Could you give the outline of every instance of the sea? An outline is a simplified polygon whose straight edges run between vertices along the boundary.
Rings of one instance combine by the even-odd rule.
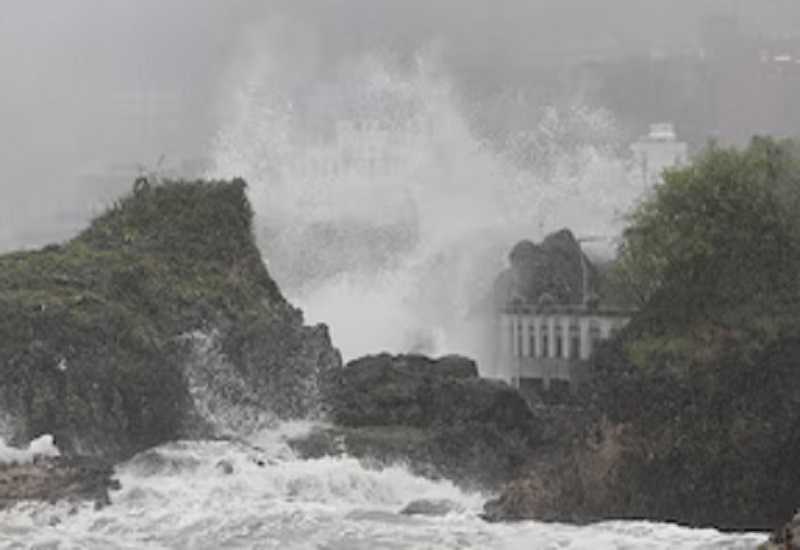
[[[487,523],[480,518],[482,504],[490,495],[464,492],[447,481],[434,481],[413,475],[401,464],[383,468],[369,467],[348,456],[304,460],[295,455],[286,440],[303,434],[315,425],[306,421],[281,424],[241,440],[178,441],[151,449],[116,467],[116,475],[122,487],[112,493],[111,504],[97,511],[92,504],[22,503],[0,513],[0,549],[72,550],[205,549],[318,550],[456,550],[460,549],[553,550],[652,550],[753,549],[767,538],[763,533],[729,533],[647,521],[609,521],[588,525],[533,522]],[[400,513],[406,505],[422,499],[450,501],[454,511],[441,516],[410,516]]]

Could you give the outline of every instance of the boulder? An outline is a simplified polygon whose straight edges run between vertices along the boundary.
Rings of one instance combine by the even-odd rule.
[[[494,289],[495,303],[496,307],[502,309],[514,304],[541,305],[557,304],[561,305],[580,304],[584,303],[584,276],[588,289],[594,289],[598,271],[583,253],[580,244],[569,230],[563,229],[555,233],[549,235],[538,245],[528,240],[521,241],[514,246],[510,254],[510,268],[502,273],[495,282]]]
[[[536,435],[536,421],[526,404],[513,389],[504,384],[478,378],[476,365],[471,359],[452,357],[433,359],[418,355],[397,355],[383,354],[356,359],[344,368],[328,370],[322,377],[324,399],[331,420],[337,424],[350,427],[387,425],[423,428],[442,425],[452,426],[467,423],[487,423],[496,425],[502,430],[509,429]]]
[[[520,474],[539,440],[542,428],[540,421],[517,391],[503,383],[478,378],[475,363],[468,359],[453,356],[437,359],[416,355],[382,355],[359,358],[343,368],[326,371],[322,377],[321,389],[329,419],[334,423],[334,427],[320,430],[292,442],[294,448],[304,456],[317,456],[344,452],[378,464],[405,463],[415,472],[432,477],[445,477],[467,487],[495,489]]]

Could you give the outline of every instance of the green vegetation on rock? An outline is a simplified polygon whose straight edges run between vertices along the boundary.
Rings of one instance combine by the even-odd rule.
[[[554,444],[552,458],[534,464],[496,500],[485,506],[490,519],[546,519],[563,521],[640,518],[739,530],[772,529],[793,515],[800,501],[800,377],[800,145],[760,137],[742,151],[711,146],[690,166],[666,173],[665,179],[630,217],[620,256],[609,281],[617,292],[627,286],[638,298],[641,309],[617,337],[598,346],[593,357],[593,380],[581,389],[582,408]]]
[[[184,376],[185,358],[181,336],[193,331],[218,331],[224,351],[255,387],[279,384],[303,386],[318,367],[338,364],[337,354],[330,346],[325,330],[303,327],[301,313],[285,301],[264,266],[252,232],[253,217],[242,180],[152,183],[140,178],[130,193],[92,222],[89,228],[67,243],[35,251],[0,255],[0,408],[17,421],[15,437],[25,440],[42,433],[53,433],[62,451],[122,456],[178,436],[191,406]],[[270,406],[278,415],[301,414],[311,398],[277,390]]]
[[[763,528],[772,526],[791,513],[800,501],[800,477],[791,459],[800,453],[800,378],[797,371],[800,352],[800,148],[795,142],[758,138],[742,151],[712,146],[689,167],[665,173],[665,180],[631,216],[616,275],[635,287],[643,307],[621,336],[597,353],[595,396],[598,409],[617,426],[623,426],[627,441],[614,491],[619,496],[619,515],[643,516],[736,528]]]
[[[800,297],[800,278],[796,277],[800,264],[800,146],[791,141],[755,138],[745,151],[710,146],[690,167],[666,172],[663,183],[631,214],[621,251],[618,273],[637,293],[641,302],[668,303],[666,322],[682,323],[740,321],[761,312],[796,308]]]

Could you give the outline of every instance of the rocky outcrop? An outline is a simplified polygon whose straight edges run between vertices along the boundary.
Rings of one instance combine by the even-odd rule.
[[[111,465],[101,460],[84,458],[79,459],[57,458],[44,458],[28,464],[0,464],[0,510],[12,506],[18,502],[35,500],[53,502],[66,499],[74,502],[92,500],[97,508],[110,503],[109,491],[119,488],[119,484],[113,477],[113,469]]]
[[[763,544],[759,545],[758,550],[796,550],[800,549],[800,513],[798,513],[787,523],[779,529],[774,532]]]
[[[485,507],[489,519],[548,519],[566,521],[584,521],[611,518],[641,518],[736,530],[769,530],[791,515],[800,501],[800,477],[794,459],[800,451],[800,381],[795,373],[800,352],[800,335],[791,329],[774,334],[698,326],[691,337],[680,331],[667,332],[652,316],[635,319],[619,338],[600,348],[594,364],[594,382],[580,398],[586,404],[571,438],[554,441],[552,454],[533,461],[528,471],[510,486],[500,498]]]
[[[68,456],[87,455],[116,460],[185,434],[187,418],[192,417],[193,402],[187,384],[187,333],[215,333],[229,362],[266,409],[281,418],[307,414],[318,400],[312,394],[320,371],[341,365],[337,352],[332,348],[325,327],[305,327],[301,312],[287,302],[267,272],[253,236],[251,209],[246,197],[244,182],[168,182],[156,184],[140,179],[132,192],[92,222],[88,229],[66,243],[37,251],[0,255],[0,411],[11,418],[8,437],[21,444],[45,433],[53,434],[60,450]]]
[[[294,447],[307,457],[344,452],[378,464],[404,462],[418,473],[433,477],[447,477],[465,486],[496,489],[522,472],[541,435],[541,423],[518,393],[505,384],[478,378],[474,361],[458,357],[445,357],[437,360],[411,355],[392,356],[384,354],[355,360],[344,368],[327,371],[323,377],[322,391],[329,417],[336,427],[317,432],[294,442]]]
[[[548,416],[549,435],[533,456],[526,472],[507,486],[499,497],[487,502],[484,507],[484,518],[490,521],[512,521],[534,519],[541,521],[555,521],[581,523],[624,516],[624,508],[614,489],[624,471],[620,469],[621,457],[627,443],[622,429],[605,421],[596,424],[585,411],[565,406],[560,410],[551,410]]]
[[[569,230],[563,229],[546,237],[541,244],[537,245],[528,240],[521,241],[515,245],[510,254],[511,267],[500,275],[494,285],[495,306],[501,309],[516,304],[536,305],[567,304],[582,304],[584,300],[584,282],[587,290],[587,299],[591,298],[591,292],[596,286],[597,271],[582,251],[580,244]]]

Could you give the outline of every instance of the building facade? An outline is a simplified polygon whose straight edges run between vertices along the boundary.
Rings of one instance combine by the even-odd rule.
[[[658,123],[650,125],[649,133],[632,144],[631,148],[637,168],[640,172],[645,187],[661,183],[662,173],[665,169],[678,168],[685,165],[688,159],[688,148],[686,143],[678,140],[675,130],[671,123]]]
[[[505,311],[498,317],[495,359],[496,376],[514,386],[523,389],[534,389],[548,391],[557,389],[574,391],[588,376],[588,362],[598,342],[611,338],[629,322],[632,312],[620,309],[600,309],[583,306],[552,305],[535,308],[519,307]]]

